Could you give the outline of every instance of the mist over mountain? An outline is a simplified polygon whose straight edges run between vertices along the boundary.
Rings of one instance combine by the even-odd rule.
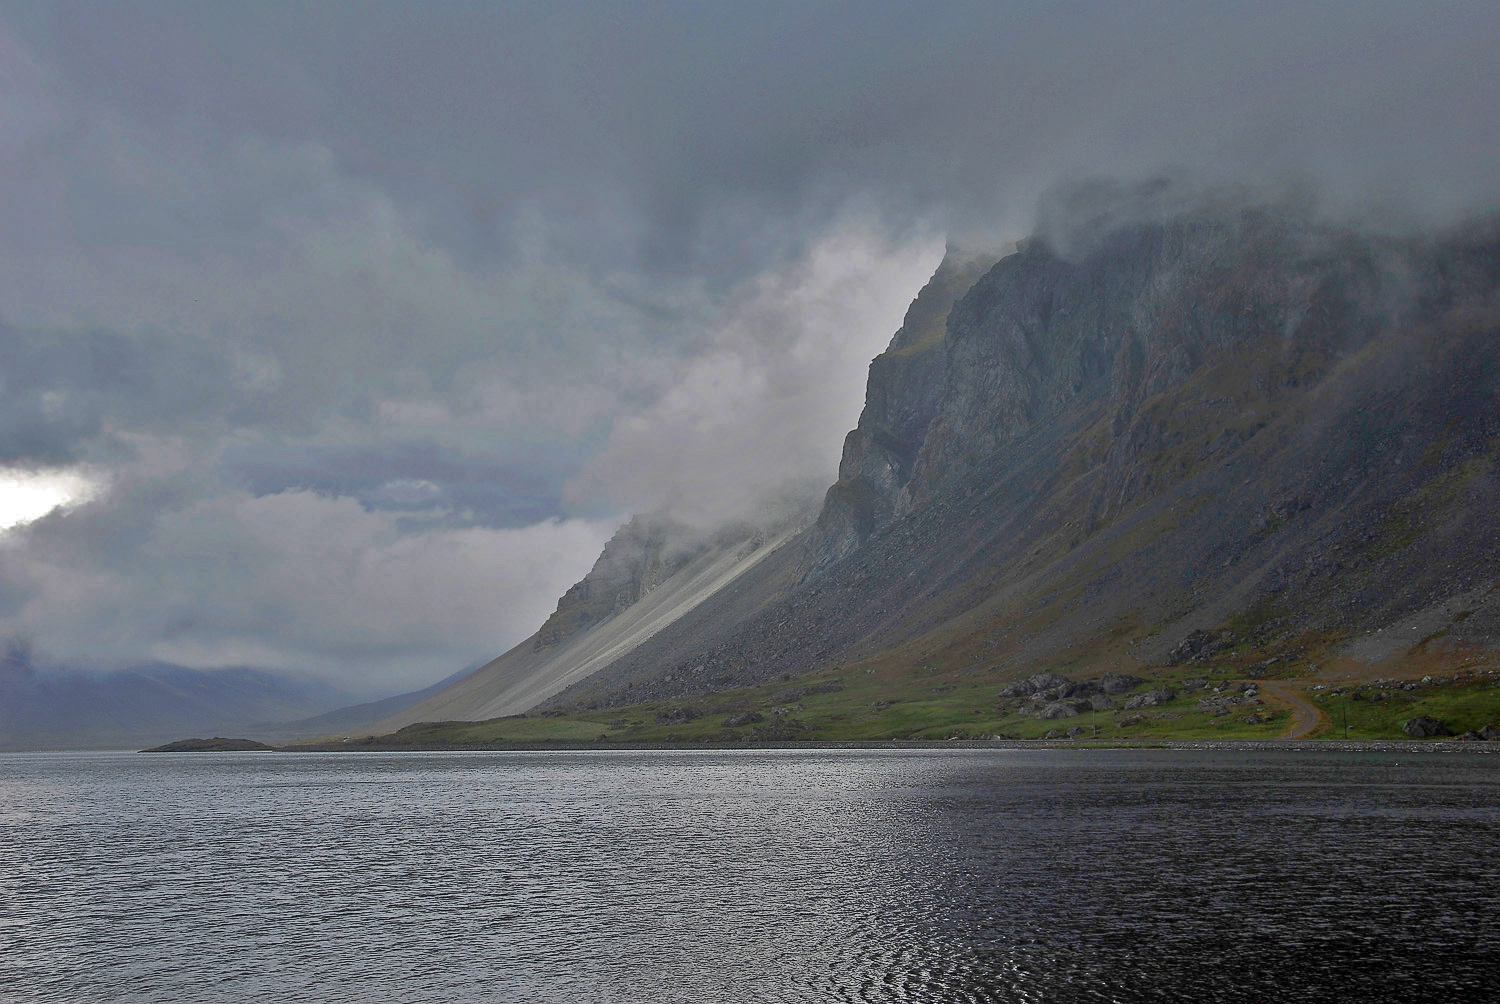
[[[529,669],[551,708],[595,708],[713,692],[857,664],[1018,675],[1044,670],[1147,673],[1203,657],[1307,669],[1359,663],[1401,672],[1455,664],[1500,644],[1500,471],[1500,223],[1490,217],[1436,233],[1390,233],[1318,221],[1298,205],[1227,206],[1211,201],[1150,220],[1129,212],[1077,216],[1064,253],[1042,236],[997,259],[951,250],[870,372],[865,408],[821,507],[756,563],[719,580],[583,671],[567,654],[672,586],[694,555],[665,563],[672,527],[635,521],[617,533],[592,573],[567,594],[531,647],[550,649],[549,667]],[[484,670],[464,682],[468,696],[445,707],[445,718],[519,712],[528,703],[488,704]],[[430,703],[385,721],[413,721]]]

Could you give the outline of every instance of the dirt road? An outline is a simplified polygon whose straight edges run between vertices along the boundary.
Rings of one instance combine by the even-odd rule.
[[[1281,738],[1292,739],[1300,739],[1306,737],[1320,726],[1326,719],[1319,709],[1306,698],[1303,693],[1284,684],[1272,681],[1261,681],[1262,689],[1290,708],[1293,715],[1292,722]]]

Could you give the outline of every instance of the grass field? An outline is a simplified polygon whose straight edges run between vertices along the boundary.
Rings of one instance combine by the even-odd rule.
[[[1442,721],[1455,736],[1470,731],[1476,732],[1487,725],[1500,725],[1500,684],[1493,678],[1439,680],[1408,691],[1409,681],[1390,681],[1309,691],[1309,696],[1329,717],[1333,727],[1322,737],[1361,739],[1407,738],[1401,727],[1407,720],[1424,716]]]
[[[1291,713],[1271,700],[1247,700],[1242,690],[1255,684],[1228,669],[1163,674],[1114,699],[1119,706],[1132,694],[1168,685],[1177,696],[1158,706],[1128,711],[1122,707],[1051,720],[1039,719],[1023,701],[998,699],[1005,682],[987,673],[928,672],[918,668],[899,673],[853,668],[840,672],[700,697],[569,714],[538,712],[480,722],[420,723],[382,740],[397,744],[462,746],[513,743],[721,743],[771,741],[821,741],[1070,738],[1085,741],[1278,738],[1288,729]],[[1448,723],[1454,734],[1500,721],[1500,688],[1491,678],[1402,689],[1396,685],[1306,690],[1335,725],[1320,737],[1343,738],[1345,717],[1353,739],[1406,738],[1400,727],[1409,718],[1425,714]],[[1240,698],[1219,712],[1202,702],[1219,696]]]

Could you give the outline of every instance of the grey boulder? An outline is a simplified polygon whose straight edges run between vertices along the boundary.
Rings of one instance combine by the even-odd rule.
[[[1155,707],[1167,703],[1175,697],[1175,693],[1169,688],[1163,687],[1158,689],[1148,691],[1134,696],[1128,699],[1125,704],[1125,710],[1135,710],[1140,708]]]
[[[1405,721],[1402,726],[1402,730],[1409,736],[1416,738],[1424,738],[1451,735],[1451,730],[1442,722],[1430,717],[1422,716]]]

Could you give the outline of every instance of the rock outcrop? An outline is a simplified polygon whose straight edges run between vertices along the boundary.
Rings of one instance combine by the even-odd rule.
[[[917,456],[938,409],[945,372],[947,322],[955,301],[968,290],[993,260],[973,252],[950,249],[926,286],[920,291],[886,350],[870,363],[866,402],[857,426],[846,436],[837,483],[829,489],[814,535],[815,569],[822,569],[851,553],[873,534],[904,514],[911,504],[907,489]]]
[[[631,606],[708,547],[706,541],[694,539],[688,529],[661,515],[635,516],[620,528],[605,546],[590,572],[560,598],[556,609],[533,637],[532,646],[538,651],[557,645],[568,638]]]
[[[1451,731],[1442,721],[1430,717],[1422,716],[1405,721],[1402,725],[1402,731],[1412,738],[1427,738],[1453,735]]]

